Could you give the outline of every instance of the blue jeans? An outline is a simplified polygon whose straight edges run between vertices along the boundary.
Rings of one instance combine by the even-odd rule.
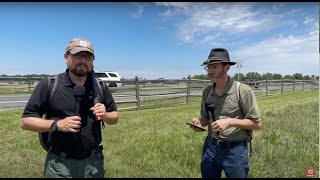
[[[228,147],[217,146],[215,143],[211,143],[211,137],[206,137],[203,147],[202,157],[201,162],[201,173],[203,178],[220,178],[222,170],[224,170],[225,174],[228,178],[246,178],[248,174],[249,169],[248,160],[248,150],[246,142],[240,143],[234,146]]]

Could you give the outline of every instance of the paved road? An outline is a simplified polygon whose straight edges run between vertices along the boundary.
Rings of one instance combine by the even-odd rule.
[[[30,97],[30,95],[21,95],[15,96],[11,95],[9,96],[0,96],[0,109],[14,108],[19,107],[24,107],[29,99]],[[164,94],[168,92],[158,91],[160,92],[144,92],[140,94],[140,99],[154,97],[158,96],[159,97],[182,96],[186,96],[186,92],[179,92],[177,93],[173,92],[170,94]],[[113,93],[113,96],[116,102],[125,101],[129,101],[136,100],[135,92],[131,92],[133,93]],[[191,94],[196,95],[201,95],[201,91],[192,91]]]
[[[21,95],[13,96],[15,95],[11,95],[9,96],[0,96],[0,109],[4,109],[20,107],[24,107],[30,97],[29,95]],[[172,94],[164,94],[168,92],[160,91],[144,92],[140,94],[140,99],[153,97],[157,96],[160,97],[181,96],[185,96],[186,94],[186,90],[182,89],[178,93],[173,91],[172,90]],[[128,93],[113,93],[113,96],[116,102],[125,101],[129,101],[134,100],[136,99],[135,94],[135,92],[132,92]],[[191,91],[191,95],[197,95],[201,96],[202,91],[200,90],[193,90],[195,91]],[[265,93],[265,91],[264,87],[260,87],[263,89],[254,89],[254,91],[259,92]],[[280,89],[280,87],[279,87],[273,86],[275,87],[268,87],[271,92],[276,89]],[[297,86],[295,90],[297,91],[301,91],[302,87],[301,86]],[[311,88],[309,87],[304,87],[307,88]]]
[[[23,95],[19,95],[15,96],[11,95],[9,96],[0,96],[0,109],[14,108],[17,107],[24,107],[26,104],[30,96]]]

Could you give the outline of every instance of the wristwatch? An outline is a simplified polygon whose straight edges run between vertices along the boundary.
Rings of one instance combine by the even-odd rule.
[[[50,127],[50,132],[53,132],[58,131],[57,120],[54,120]]]

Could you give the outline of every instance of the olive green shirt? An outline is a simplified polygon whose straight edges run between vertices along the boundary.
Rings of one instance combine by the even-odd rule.
[[[203,90],[200,115],[201,113],[201,119],[205,121],[209,121],[209,114],[206,107],[205,102],[207,102],[207,104],[214,105],[214,114],[213,121],[218,119],[231,118],[236,118],[240,120],[247,119],[255,120],[256,121],[260,121],[261,115],[254,92],[248,85],[241,83],[239,90],[240,90],[240,95],[239,99],[240,103],[240,108],[237,100],[236,87],[237,83],[232,79],[228,78],[228,82],[226,86],[225,91],[221,96],[217,95],[214,90],[216,84],[214,83]],[[235,127],[229,127],[224,130],[219,132],[218,136],[216,131],[215,133],[210,125],[208,128],[208,135],[218,139],[230,141],[244,140],[248,137],[248,133],[246,129],[242,129]]]

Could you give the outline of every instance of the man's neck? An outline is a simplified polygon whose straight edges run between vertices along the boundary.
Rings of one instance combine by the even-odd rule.
[[[224,76],[221,78],[216,80],[215,83],[216,84],[215,88],[220,90],[224,90],[228,82],[228,76],[226,76],[228,75]]]
[[[77,85],[84,85],[86,81],[87,77],[87,75],[82,77],[77,76],[70,71],[68,73],[71,81]]]

